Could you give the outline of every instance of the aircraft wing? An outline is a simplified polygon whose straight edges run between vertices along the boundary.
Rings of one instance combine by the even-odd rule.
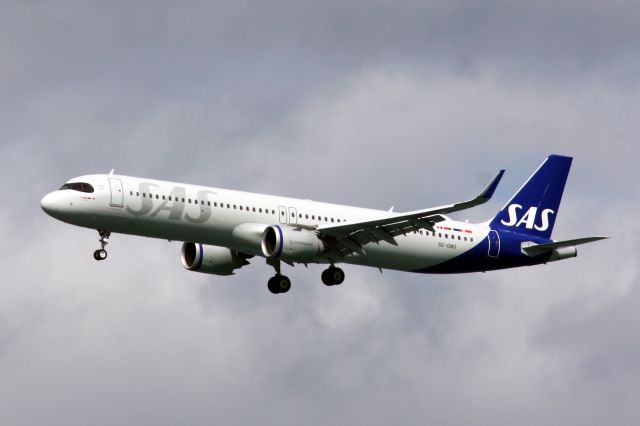
[[[490,200],[505,171],[501,170],[478,196],[470,200],[443,206],[403,213],[391,213],[379,218],[356,222],[352,222],[319,226],[316,231],[321,239],[326,243],[330,250],[329,257],[332,252],[342,257],[352,253],[364,253],[363,246],[367,243],[385,241],[390,244],[397,245],[394,237],[401,234],[405,235],[415,230],[424,229],[432,231],[435,224],[446,219],[441,215],[466,209],[482,204]]]

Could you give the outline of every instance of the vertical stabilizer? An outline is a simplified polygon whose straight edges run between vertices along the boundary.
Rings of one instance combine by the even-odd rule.
[[[512,198],[498,213],[489,224],[492,229],[503,229],[537,236],[543,238],[550,238],[558,212],[562,196],[572,161],[571,157],[556,155],[550,155],[540,166]]]

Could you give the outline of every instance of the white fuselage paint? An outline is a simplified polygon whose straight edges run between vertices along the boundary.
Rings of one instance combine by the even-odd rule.
[[[264,227],[275,224],[307,226],[322,225],[347,221],[361,221],[390,215],[388,211],[368,209],[290,198],[117,175],[89,175],[73,179],[69,182],[88,182],[94,186],[95,192],[89,194],[71,190],[55,191],[46,196],[48,205],[58,207],[49,209],[48,213],[64,222],[93,229],[103,229],[112,232],[177,241],[192,242],[225,247],[254,255],[263,256],[258,247],[237,238],[237,231],[253,227],[256,233]],[[453,230],[436,229],[435,236],[425,231],[396,236],[397,246],[384,242],[366,244],[363,254],[348,255],[341,260],[345,263],[407,271],[417,270],[439,264],[467,252],[486,238],[489,231],[488,226],[454,221],[448,218],[437,226]],[[319,257],[317,263],[329,263],[328,259]],[[463,229],[459,233],[452,229]],[[173,201],[179,196],[180,202]]]

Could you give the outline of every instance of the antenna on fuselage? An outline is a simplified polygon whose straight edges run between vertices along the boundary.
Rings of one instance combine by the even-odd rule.
[[[111,169],[111,171],[107,174],[112,175],[113,175],[115,171],[115,169]]]

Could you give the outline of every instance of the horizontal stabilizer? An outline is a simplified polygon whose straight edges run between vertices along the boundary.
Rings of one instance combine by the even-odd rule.
[[[608,238],[610,237],[599,236],[597,237],[591,237],[568,240],[549,243],[543,244],[537,244],[530,242],[526,242],[522,244],[522,250],[529,256],[535,256],[539,255],[561,248],[566,247],[570,247],[582,244],[584,244]]]

